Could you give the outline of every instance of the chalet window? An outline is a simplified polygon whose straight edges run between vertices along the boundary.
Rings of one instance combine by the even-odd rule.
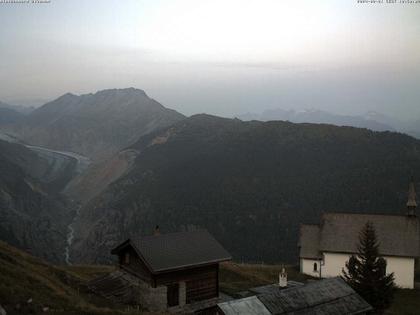
[[[128,265],[130,262],[130,255],[127,251],[127,253],[125,253],[124,258],[124,264]]]
[[[318,271],[318,265],[319,264],[315,263],[313,265],[313,271],[316,272]]]
[[[172,284],[167,286],[167,303],[168,307],[176,306],[179,305],[179,285],[177,282],[176,284]]]

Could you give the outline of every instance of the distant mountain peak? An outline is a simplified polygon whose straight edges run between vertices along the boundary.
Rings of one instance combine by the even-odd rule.
[[[26,115],[27,114],[28,114],[34,110],[34,107],[29,107],[18,105],[14,105],[10,104],[0,101],[0,108],[5,109],[9,109]]]
[[[144,90],[132,87],[128,87],[130,88],[122,88],[106,89],[97,91],[94,95],[105,95],[124,94],[137,95],[141,96],[148,97]]]
[[[190,115],[191,120],[196,119],[208,119],[212,118],[217,119],[225,119],[225,118],[209,114],[205,113],[197,113],[199,114],[195,114],[191,116]]]
[[[71,98],[78,97],[78,96],[72,93],[68,92],[59,97],[58,98],[57,100],[69,99]]]
[[[240,115],[239,118],[243,120],[258,120],[262,121],[279,120],[288,121],[296,123],[305,123],[328,124],[339,126],[351,126],[359,128],[365,128],[376,131],[394,130],[392,125],[388,120],[382,119],[378,119],[385,116],[378,113],[372,112],[363,116],[340,115],[312,107],[301,110],[296,110],[292,109],[288,110],[279,108],[266,110],[259,114],[252,114]]]
[[[302,110],[298,111],[297,112],[297,113],[301,112],[308,113],[321,113],[325,112],[319,109],[317,109],[313,107],[309,108],[306,108]]]
[[[148,97],[148,96],[144,90],[132,87],[128,87],[130,88],[118,88],[108,89],[98,90],[98,91],[94,93],[90,93],[82,94],[78,95],[70,92],[68,92],[59,97],[58,99],[70,98],[79,97],[93,96],[108,95],[127,94]]]
[[[37,109],[27,118],[18,131],[26,142],[61,150],[76,152],[91,157],[106,157],[135,142],[141,136],[154,130],[163,128],[185,118],[182,114],[167,108],[147,96],[143,90],[131,87],[122,89],[107,89],[88,94],[78,95],[67,93]]]

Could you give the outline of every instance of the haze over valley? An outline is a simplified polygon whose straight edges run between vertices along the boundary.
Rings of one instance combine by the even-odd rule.
[[[420,225],[416,211],[420,177],[420,5],[412,3],[369,3],[362,1],[300,1],[252,0],[64,1],[0,1],[0,208],[0,315],[25,313],[90,314],[145,314],[149,311],[183,311],[196,302],[215,298],[234,303],[251,296],[254,302],[270,289],[308,288],[306,280],[339,275],[328,271],[345,267],[354,253],[355,225],[370,217],[378,231],[378,248],[371,250],[382,276],[392,274],[404,290],[397,291],[396,310],[385,314],[412,314],[400,310],[407,305],[418,309],[420,280],[415,245],[420,249]],[[326,292],[337,294],[335,284],[353,297],[358,294],[367,312],[373,304],[349,280],[337,279]],[[323,239],[338,248],[330,261]],[[326,233],[335,227],[341,234],[342,244]],[[393,248],[394,238],[405,244],[403,250]],[[391,226],[392,218],[398,218],[400,226]],[[305,306],[313,303],[298,295]],[[388,256],[381,253],[383,240]],[[368,224],[364,234],[373,234]]]
[[[397,214],[403,212],[407,178],[419,171],[420,141],[410,136],[395,132],[384,123],[361,117],[336,116],[320,111],[270,111],[248,121],[201,114],[188,117],[163,106],[137,88],[106,90],[80,96],[66,94],[20,118],[2,124],[3,145],[2,156],[17,171],[16,176],[5,174],[2,202],[15,210],[13,216],[7,211],[3,213],[4,239],[12,244],[57,262],[78,263],[109,263],[109,250],[120,240],[131,235],[147,235],[157,223],[165,231],[189,230],[204,227],[218,237],[238,260],[275,262],[296,260],[298,227],[301,222],[315,223],[322,211],[336,211]],[[17,224],[19,218],[34,219],[30,213],[40,222],[27,229]],[[29,209],[14,199],[35,195]],[[53,243],[46,255],[44,243],[31,236],[36,234]],[[361,122],[367,123],[360,128],[331,125],[356,125]],[[318,124],[294,123],[288,121],[304,122],[313,120]],[[21,184],[11,185],[11,179]],[[283,120],[268,121],[271,117]]]

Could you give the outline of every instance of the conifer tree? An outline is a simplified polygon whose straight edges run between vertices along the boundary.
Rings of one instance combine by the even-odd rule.
[[[387,263],[385,259],[379,256],[379,245],[374,227],[372,223],[368,222],[359,234],[359,243],[357,248],[358,252],[356,256],[352,255],[343,270],[343,274],[342,278],[361,296],[373,307],[376,314],[382,314],[386,308],[388,308],[392,302],[395,286],[393,273],[386,275],[386,269]]]

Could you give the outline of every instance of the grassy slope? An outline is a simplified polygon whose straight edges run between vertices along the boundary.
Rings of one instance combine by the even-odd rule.
[[[47,306],[57,314],[119,314],[123,315],[134,314],[146,314],[136,311],[124,311],[124,307],[111,304],[106,300],[88,293],[86,286],[86,282],[96,277],[112,271],[114,267],[106,266],[54,266],[23,252],[0,241],[0,304],[5,307],[9,314],[33,314],[40,313],[43,307]],[[220,270],[220,288],[222,292],[233,295],[237,292],[258,286],[277,282],[278,275],[282,267],[277,265],[259,265],[228,263],[223,263]],[[386,314],[417,314],[420,307],[420,290],[399,290],[396,295],[394,304]],[[301,274],[295,267],[286,266],[289,280],[304,281],[309,278]],[[14,311],[17,304],[21,305],[20,311]],[[34,301],[30,304],[26,303],[30,297]]]
[[[140,314],[140,312],[134,312],[124,311],[124,307],[111,304],[106,300],[88,293],[86,286],[88,280],[112,271],[113,267],[101,266],[77,266],[63,267],[51,265],[42,260],[25,253],[0,241],[0,303],[9,314],[33,314],[40,313],[43,307],[48,307],[57,314]],[[20,304],[20,310],[16,311],[16,304]],[[26,303],[32,297],[32,303]]]
[[[387,310],[386,314],[391,315],[415,315],[420,313],[420,289],[411,290],[405,289],[407,290],[399,290],[396,292],[394,302],[392,306]]]

